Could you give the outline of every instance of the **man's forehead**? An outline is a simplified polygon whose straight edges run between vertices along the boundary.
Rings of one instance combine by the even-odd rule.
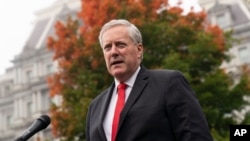
[[[128,39],[126,38],[127,39],[123,38],[116,38],[118,39],[108,40],[103,40],[103,44],[105,45],[106,44],[117,43],[124,42],[128,42]]]

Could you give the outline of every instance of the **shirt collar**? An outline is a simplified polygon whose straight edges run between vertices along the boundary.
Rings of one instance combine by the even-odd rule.
[[[127,86],[132,87],[133,87],[134,83],[139,72],[141,68],[139,65],[138,67],[131,77],[124,82]],[[116,79],[115,80],[115,86],[117,87],[118,86],[120,82]]]

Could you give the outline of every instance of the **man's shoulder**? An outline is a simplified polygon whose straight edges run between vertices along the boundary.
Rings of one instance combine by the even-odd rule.
[[[165,77],[169,78],[172,77],[170,78],[174,77],[183,76],[183,75],[180,71],[176,70],[166,69],[152,69],[154,70],[149,70],[150,74],[157,77]]]
[[[149,71],[153,72],[154,73],[168,73],[169,74],[179,72],[178,70],[166,69],[150,69]]]
[[[107,97],[110,91],[111,88],[112,90],[112,85],[110,86],[97,95],[91,102],[91,106],[93,104],[100,103],[102,100],[103,99]]]

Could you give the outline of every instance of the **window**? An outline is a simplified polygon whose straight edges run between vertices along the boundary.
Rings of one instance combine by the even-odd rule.
[[[50,74],[51,73],[53,72],[53,68],[52,64],[50,64],[46,66],[46,73]]]
[[[48,110],[50,105],[50,103],[49,92],[47,90],[43,90],[42,92],[41,90],[41,94],[42,108],[43,112],[44,110]]]
[[[27,82],[30,82],[32,78],[32,72],[33,71],[30,70],[26,71],[26,78]]]
[[[12,122],[13,122],[12,117],[11,115],[7,115],[6,120],[6,124],[7,128],[11,128]]]
[[[249,55],[250,57],[249,51],[247,47],[241,47],[241,49],[240,47],[238,51],[239,59],[244,63],[250,60]]]
[[[5,94],[9,92],[10,92],[10,86],[8,85],[4,87],[4,92]]]
[[[228,27],[230,24],[230,22],[226,14],[224,13],[219,13],[221,14],[217,14],[216,17],[216,23],[222,28]]]
[[[27,103],[27,116],[30,117],[32,116],[33,110],[33,103],[31,101]]]

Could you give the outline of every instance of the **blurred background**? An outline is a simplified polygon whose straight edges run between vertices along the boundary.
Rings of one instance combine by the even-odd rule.
[[[47,114],[53,120],[49,127],[33,136],[30,140],[35,141],[85,140],[85,121],[88,105],[92,99],[112,81],[107,73],[97,39],[98,31],[103,23],[114,18],[124,18],[132,21],[138,26],[142,33],[144,42],[145,52],[143,64],[148,68],[154,68],[177,69],[183,72],[196,92],[208,121],[214,140],[219,141],[229,141],[229,124],[250,124],[250,76],[250,0],[190,0],[150,1],[145,4],[143,0],[137,1],[114,2],[107,0],[84,0],[20,1],[6,1],[0,0],[0,16],[2,20],[0,28],[0,47],[1,51],[0,74],[0,141],[12,141],[31,125],[40,115]]]

